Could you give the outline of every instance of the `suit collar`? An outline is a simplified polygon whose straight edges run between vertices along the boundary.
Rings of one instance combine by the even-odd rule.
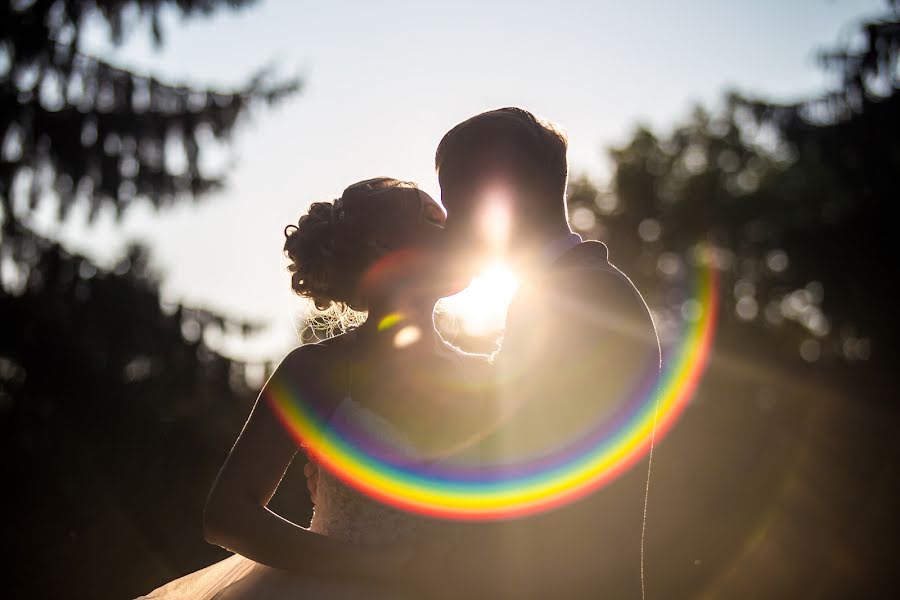
[[[556,260],[551,263],[551,268],[563,268],[587,262],[595,263],[599,262],[609,264],[609,255],[607,246],[603,243],[598,241],[584,241],[573,246],[559,256]]]
[[[583,241],[580,235],[571,231],[560,236],[549,243],[543,248],[539,256],[539,264],[543,266],[548,266],[552,264],[569,251],[578,245]]]

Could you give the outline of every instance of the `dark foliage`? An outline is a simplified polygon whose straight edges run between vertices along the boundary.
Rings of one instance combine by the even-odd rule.
[[[134,246],[113,270],[99,269],[84,257],[70,254],[56,244],[34,237],[18,237],[20,255],[34,258],[16,294],[0,292],[0,398],[3,408],[4,479],[15,494],[7,498],[9,513],[24,515],[10,524],[22,559],[11,586],[21,594],[30,589],[38,596],[77,588],[77,596],[95,597],[133,594],[135,582],[168,573],[180,555],[189,565],[210,554],[199,539],[199,516],[206,490],[250,405],[254,393],[246,386],[242,365],[218,355],[203,342],[203,331],[214,327],[254,328],[248,324],[180,306],[161,309],[156,280],[141,249]],[[105,557],[94,568],[84,561],[86,552]],[[122,576],[108,577],[107,559],[116,563]]]
[[[898,222],[896,174],[900,168],[900,101],[898,71],[900,24],[895,18],[862,24],[863,42],[859,48],[822,53],[824,66],[839,71],[841,87],[824,97],[792,105],[777,105],[732,94],[717,115],[698,108],[689,122],[663,137],[641,128],[626,146],[611,151],[615,173],[610,190],[599,190],[586,178],[575,180],[570,189],[570,209],[587,232],[608,241],[619,260],[631,266],[659,310],[682,308],[667,301],[699,262],[710,261],[720,269],[725,307],[722,333],[746,349],[746,335],[758,335],[792,349],[809,339],[807,357],[818,356],[826,363],[866,360],[883,367],[897,358],[894,307],[900,289],[893,274],[900,270],[900,250],[894,240]]]
[[[600,189],[584,177],[571,182],[569,199],[573,222],[585,233],[608,242],[612,259],[633,276],[655,310],[663,331],[695,310],[683,296],[698,265],[709,263],[719,272],[722,307],[712,361],[690,408],[655,455],[648,524],[648,597],[681,598],[789,597],[806,599],[889,596],[897,563],[893,545],[900,528],[896,512],[900,409],[896,394],[898,268],[900,264],[896,174],[900,168],[898,68],[900,19],[895,11],[882,19],[862,24],[860,44],[822,55],[824,66],[839,73],[839,87],[824,97],[788,106],[731,95],[716,113],[698,109],[687,122],[665,136],[640,128],[627,144],[610,152],[615,171],[609,189]]]
[[[175,5],[183,15],[208,14],[225,5],[238,8],[248,1],[138,1],[86,2],[36,0],[32,2],[6,2],[0,10],[0,132],[3,145],[0,157],[0,183],[5,235],[14,234],[16,222],[29,213],[47,196],[54,196],[62,219],[76,201],[88,202],[92,218],[103,205],[111,205],[120,216],[138,199],[148,200],[157,208],[214,190],[222,184],[221,176],[201,173],[199,168],[202,136],[226,140],[239,116],[254,102],[272,103],[297,90],[298,81],[277,82],[263,70],[238,90],[223,91],[168,84],[151,77],[124,70],[79,51],[80,32],[87,18],[99,15],[108,22],[114,41],[123,39],[128,19],[137,10],[148,17],[157,41],[162,40],[158,14],[166,5]],[[18,193],[28,196],[19,202]]]
[[[76,203],[87,203],[91,220],[105,206],[120,216],[140,200],[159,208],[201,197],[225,183],[221,175],[201,172],[201,149],[211,140],[226,141],[242,115],[255,104],[273,103],[298,89],[298,81],[274,81],[264,70],[236,89],[225,91],[170,84],[114,66],[79,50],[80,37],[87,19],[104,19],[117,44],[139,23],[148,23],[158,44],[162,39],[160,12],[173,9],[188,18],[251,4],[246,0],[135,0],[121,1],[23,0],[3,3],[0,12],[0,259],[0,420],[3,431],[4,504],[16,550],[8,592],[13,597],[129,598],[224,555],[204,542],[200,530],[201,512],[209,486],[247,414],[256,391],[247,385],[246,365],[219,354],[205,342],[212,329],[251,334],[260,326],[198,308],[161,305],[158,276],[152,271],[147,250],[133,245],[111,270],[34,233],[27,223],[40,202],[55,202],[62,221]],[[309,500],[296,492],[292,504],[302,520]]]

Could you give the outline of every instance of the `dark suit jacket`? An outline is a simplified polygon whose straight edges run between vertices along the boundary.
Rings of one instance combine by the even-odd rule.
[[[609,421],[642,378],[658,374],[660,359],[658,339],[648,308],[632,282],[609,262],[605,244],[586,241],[573,248],[547,268],[524,283],[510,305],[505,336],[494,363],[500,383],[485,422],[497,423],[496,429],[481,445],[482,460],[489,464],[504,464],[544,456]],[[514,520],[467,525],[464,537],[470,550],[461,562],[461,597],[640,598],[640,543],[647,461],[643,459],[616,480],[580,500],[545,513]]]

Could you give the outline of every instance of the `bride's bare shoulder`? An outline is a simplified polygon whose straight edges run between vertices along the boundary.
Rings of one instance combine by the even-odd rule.
[[[284,358],[278,369],[287,369],[295,373],[322,373],[322,370],[344,360],[348,344],[350,340],[346,333],[313,343],[304,344],[293,349]]]

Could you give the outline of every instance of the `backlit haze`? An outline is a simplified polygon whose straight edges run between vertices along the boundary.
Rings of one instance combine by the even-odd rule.
[[[65,225],[55,223],[51,202],[35,217],[36,227],[107,264],[117,258],[127,239],[146,241],[163,276],[163,299],[259,320],[269,326],[261,334],[247,338],[224,336],[210,342],[230,356],[253,361],[276,360],[297,343],[296,323],[305,304],[291,293],[281,249],[284,225],[295,223],[311,201],[336,198],[349,183],[381,175],[416,181],[435,198],[440,197],[433,165],[434,150],[445,130],[479,111],[505,105],[521,105],[560,124],[570,134],[570,171],[589,174],[601,183],[609,170],[602,148],[624,141],[638,122],[663,127],[689,112],[696,102],[715,107],[724,89],[746,89],[783,101],[805,96],[823,88],[825,81],[809,49],[842,41],[834,32],[851,33],[843,25],[882,8],[882,1],[715,2],[494,2],[304,2],[269,0],[242,11],[184,23],[169,15],[162,49],[154,49],[145,23],[123,48],[110,47],[105,26],[97,25],[84,41],[85,49],[171,82],[188,81],[197,85],[237,86],[259,67],[271,64],[285,77],[301,73],[305,86],[298,96],[271,110],[260,110],[240,128],[232,147],[206,149],[207,167],[229,173],[229,187],[195,205],[155,213],[143,204],[129,211],[120,225],[106,212],[91,227],[85,224],[86,207],[80,206]],[[464,293],[445,302],[445,309],[457,313],[469,333],[485,333],[502,326],[505,305],[515,289],[515,278],[497,262]],[[489,219],[491,231],[503,235],[502,210]]]

